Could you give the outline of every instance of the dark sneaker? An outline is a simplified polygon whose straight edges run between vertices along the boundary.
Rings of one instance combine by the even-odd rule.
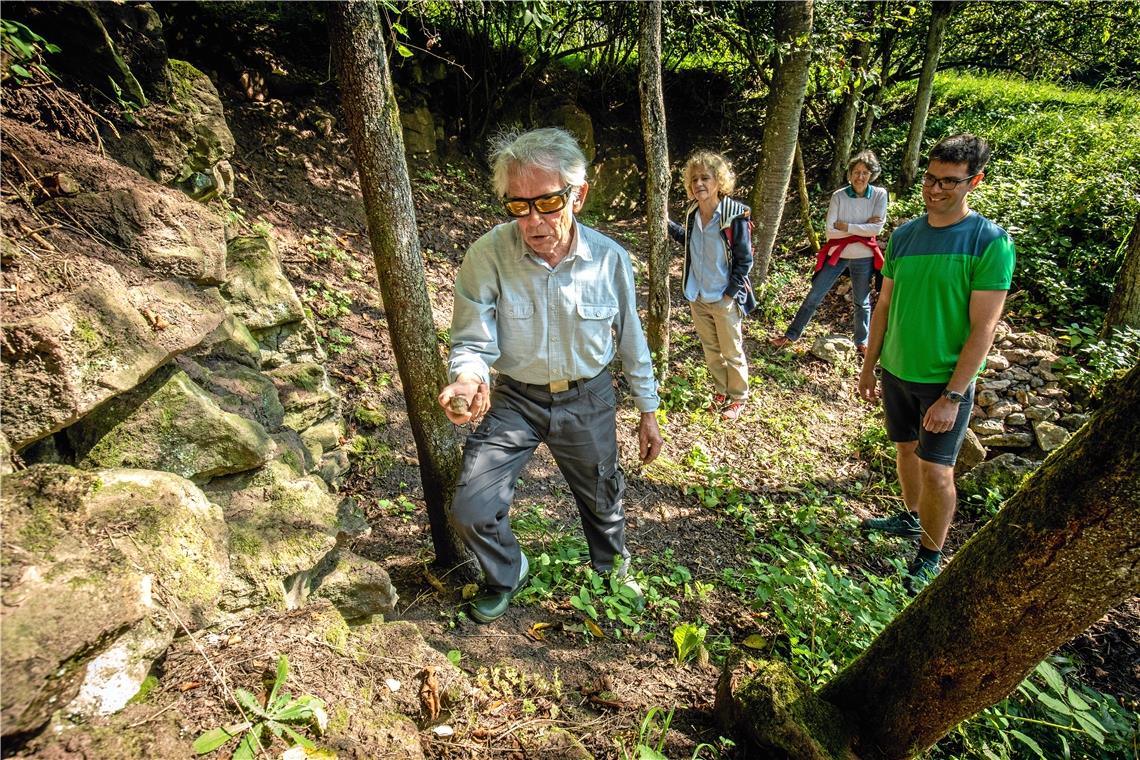
[[[922,534],[921,524],[916,514],[910,511],[882,518],[869,518],[862,521],[863,530],[875,531],[912,538],[919,538]]]
[[[916,595],[926,587],[939,573],[941,569],[940,560],[936,558],[925,560],[917,557],[908,565],[907,574],[903,580],[904,587],[909,594]]]
[[[489,591],[474,599],[470,604],[471,617],[480,623],[489,623],[503,616],[507,610],[514,595],[524,587],[529,579],[529,562],[524,552],[522,559],[519,582],[513,590],[507,591]]]

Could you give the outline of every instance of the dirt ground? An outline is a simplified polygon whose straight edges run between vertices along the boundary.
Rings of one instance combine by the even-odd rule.
[[[676,665],[669,625],[646,629],[644,639],[586,638],[581,633],[580,617],[567,598],[514,607],[493,625],[479,626],[461,615],[458,594],[438,592],[430,569],[430,538],[423,508],[396,514],[379,504],[403,495],[419,508],[418,470],[368,246],[350,151],[342,134],[322,139],[291,104],[250,104],[231,98],[226,106],[237,143],[238,201],[251,222],[261,217],[275,227],[287,272],[301,294],[328,283],[352,296],[352,311],[334,322],[352,341],[330,357],[329,369],[345,398],[346,413],[362,407],[385,410],[387,424],[359,429],[387,450],[386,467],[353,473],[347,489],[368,511],[374,530],[355,549],[385,563],[401,595],[399,618],[416,623],[428,642],[441,651],[460,650],[464,669],[501,664],[548,677],[556,672],[566,686],[580,693],[580,710],[569,721],[592,753],[614,757],[616,735],[630,748],[640,720],[650,708],[677,706],[666,754],[687,757],[699,742],[715,742],[720,731],[710,714],[718,672],[715,666]],[[889,510],[897,500],[869,464],[853,453],[851,441],[877,413],[855,399],[855,365],[834,367],[803,354],[778,354],[767,349],[769,326],[752,319],[745,332],[753,373],[760,375],[749,411],[733,425],[700,414],[671,416],[663,431],[667,441],[663,459],[675,465],[695,449],[731,470],[736,486],[793,506],[800,488],[813,483],[846,494],[836,509],[860,517]],[[724,567],[745,561],[747,540],[668,478],[647,476],[636,462],[635,414],[628,401],[619,415],[623,461],[629,481],[626,503],[629,547],[636,562],[666,555],[689,568],[694,578],[713,584]],[[470,161],[451,161],[446,168],[413,164],[410,170],[427,276],[439,331],[448,327],[453,278],[466,246],[501,220],[481,168]],[[1070,647],[1084,659],[1091,684],[1134,703],[1140,695],[1140,604],[1134,598],[1076,639]],[[778,635],[777,625],[720,586],[710,596],[681,603],[680,620],[700,620],[738,642],[751,634]],[[576,524],[576,507],[544,447],[522,476],[515,501],[570,531]],[[675,299],[674,367],[701,360],[683,302]],[[636,260],[645,261],[638,222],[597,225],[628,247]],[[833,295],[816,321],[842,334],[849,321],[849,305]],[[349,255],[345,260],[313,261],[314,242],[328,231]],[[479,756],[470,750],[442,742],[428,751],[435,757]],[[960,547],[975,526],[961,519],[952,533],[950,550]],[[789,388],[773,378],[798,372],[798,387]],[[535,623],[551,623],[540,642],[531,633]],[[866,565],[884,570],[882,558],[868,553]],[[782,430],[760,422],[776,418],[786,423]],[[791,300],[803,294],[801,286],[786,294]],[[327,337],[331,322],[320,322]]]

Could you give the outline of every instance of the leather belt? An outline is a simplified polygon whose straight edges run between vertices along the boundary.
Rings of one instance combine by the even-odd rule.
[[[550,393],[561,393],[584,385],[595,378],[585,378],[574,380],[561,380],[553,381],[547,384],[525,383],[505,375],[500,376],[508,383],[523,390],[538,390]]]

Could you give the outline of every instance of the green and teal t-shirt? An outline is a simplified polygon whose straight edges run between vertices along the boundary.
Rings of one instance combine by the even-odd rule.
[[[1005,230],[976,212],[972,212],[959,222],[947,227],[931,227],[925,214],[898,228],[891,236],[884,256],[883,277],[894,280],[880,363],[889,373],[907,381],[923,383],[944,383],[950,380],[970,330],[969,305],[972,291],[1009,290],[1015,262],[1014,244]]]

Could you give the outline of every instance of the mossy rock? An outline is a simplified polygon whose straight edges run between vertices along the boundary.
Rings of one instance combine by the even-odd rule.
[[[168,471],[201,482],[217,476],[250,470],[263,464],[275,453],[275,445],[260,423],[223,410],[211,396],[190,380],[185,372],[168,367],[134,390],[116,398],[67,430],[67,436],[76,453],[76,461],[85,467],[130,467]]]
[[[227,244],[227,270],[226,281],[221,288],[222,295],[229,303],[228,310],[245,324],[250,331],[261,330],[304,319],[304,309],[292,285],[282,271],[276,246],[271,238],[260,236],[243,236],[231,239]]]
[[[263,368],[273,368],[296,363],[322,363],[327,359],[327,355],[321,346],[315,330],[309,318],[269,328],[258,330],[251,329],[251,333],[258,343]]]
[[[223,607],[231,613],[247,609],[294,607],[304,601],[304,581],[335,546],[339,530],[337,501],[327,491],[325,484],[314,476],[298,477],[294,470],[283,462],[274,461],[254,473],[215,480],[205,490],[223,509],[230,538],[230,563],[234,576],[223,600]]]
[[[340,413],[340,399],[333,389],[323,366],[315,363],[299,363],[277,367],[267,372],[277,387],[285,412],[283,425],[301,432]]]
[[[258,370],[261,364],[260,349],[257,342],[244,322],[230,314],[218,327],[205,337],[201,343],[186,355],[207,366],[214,366],[219,363],[237,363]]]
[[[3,603],[0,609],[4,687],[1,693],[4,734],[35,731],[60,707],[81,715],[103,714],[122,708],[138,689],[154,661],[168,645],[176,630],[170,613],[192,628],[208,624],[217,618],[216,606],[227,574],[226,536],[222,513],[191,482],[170,473],[134,470],[83,471],[61,465],[38,465],[2,479],[0,504],[5,530]]]

